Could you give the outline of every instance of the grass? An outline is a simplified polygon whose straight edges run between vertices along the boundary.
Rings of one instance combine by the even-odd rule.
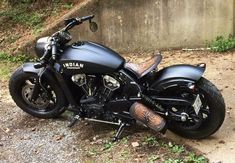
[[[8,80],[12,72],[20,65],[24,62],[29,61],[30,61],[30,58],[26,56],[21,54],[19,55],[13,56],[7,53],[1,52],[0,53],[0,74],[1,80],[5,81]]]
[[[33,28],[33,34],[36,35],[37,35],[43,31],[43,27],[42,24],[40,24],[36,26]]]
[[[144,144],[150,145],[148,146],[153,146],[157,144],[158,143],[156,137],[152,136],[147,136],[145,137],[144,138],[144,142],[143,140]]]
[[[222,37],[224,36],[219,36],[214,40],[210,43],[209,42],[209,47],[210,47],[212,51],[217,52],[226,52],[233,49],[235,46],[235,37],[231,35],[230,34],[228,38]]]
[[[7,6],[0,10],[0,23],[3,23],[8,24],[9,27],[14,27],[17,25],[23,26],[19,28],[26,28],[32,30],[32,34],[37,35],[41,32],[43,31],[43,27],[44,21],[47,17],[55,15],[62,10],[68,10],[74,7],[74,3],[61,0],[54,0],[50,2],[48,2],[48,5],[44,6],[39,7],[41,8],[34,8],[34,3],[36,3],[32,0],[26,0],[24,3],[24,0],[20,0],[22,1],[17,1],[14,6],[8,5]]]
[[[185,150],[184,146],[180,145],[172,144],[172,142],[169,142],[169,145],[168,145],[172,152],[177,153],[181,153],[185,151]]]
[[[0,17],[1,17],[5,19],[9,20],[13,23],[21,24],[22,25],[32,27],[38,26],[37,25],[42,23],[43,14],[38,13],[37,11],[33,12],[28,12],[28,10],[27,5],[20,5],[13,8],[4,10],[0,12]]]
[[[105,143],[104,143],[103,148],[104,152],[106,150],[109,150],[113,147],[114,143],[110,141],[109,141]]]
[[[188,162],[199,163],[205,163],[206,161],[206,160],[204,156],[197,156],[193,153],[190,153],[189,155]]]
[[[73,8],[74,4],[72,3],[65,3],[63,6],[64,8],[69,9]]]
[[[98,149],[97,148],[93,148],[89,151],[88,151],[90,156],[97,156],[98,154]]]
[[[81,157],[81,162],[140,162],[153,163],[157,162],[168,163],[206,163],[207,159],[202,155],[198,155],[190,148],[186,146],[169,141],[159,136],[156,137],[148,132],[144,132],[130,135],[126,137],[115,143],[111,142],[109,138],[113,136],[112,131],[106,132],[108,130],[103,130],[106,131],[98,135],[98,137],[95,141],[91,136],[91,138],[87,137],[85,139],[91,141],[82,141],[81,147],[84,152]],[[134,142],[139,142],[139,147],[133,147],[132,144]],[[91,130],[86,128],[86,131]],[[95,126],[91,128],[96,128]]]
[[[19,66],[21,65],[18,63],[9,62],[3,61],[0,60],[0,81],[7,81],[10,77],[13,71]]]
[[[5,41],[10,43],[14,43],[16,40],[20,38],[20,35],[16,35],[12,36],[9,36]]]
[[[160,156],[158,155],[152,155],[148,158],[147,163],[153,163],[159,159],[160,159]]]
[[[30,58],[28,56],[21,54],[16,55],[14,56],[4,52],[0,52],[0,61],[10,62],[17,63],[22,63],[28,61],[30,61]]]

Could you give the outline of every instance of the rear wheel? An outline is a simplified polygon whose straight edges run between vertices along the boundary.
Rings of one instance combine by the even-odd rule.
[[[224,100],[220,92],[211,82],[204,78],[202,78],[196,83],[194,91],[190,90],[182,89],[178,91],[178,95],[187,99],[196,99],[197,103],[200,103],[200,105],[197,113],[195,106],[186,107],[180,106],[171,106],[167,109],[171,109],[171,111],[179,115],[184,115],[182,116],[186,118],[185,122],[184,120],[179,121],[169,120],[169,124],[168,128],[175,133],[184,137],[194,139],[200,139],[205,138],[215,133],[221,126],[224,120],[225,116],[225,105]]]
[[[60,88],[53,81],[47,80],[46,82],[42,82],[43,87],[40,86],[37,97],[35,100],[31,100],[31,96],[36,83],[37,75],[38,74],[24,72],[22,68],[20,68],[15,71],[11,77],[9,84],[9,90],[11,95],[13,99],[17,105],[19,107],[24,111],[33,116],[40,118],[54,118],[58,116],[64,112],[65,99],[63,93],[61,93]]]

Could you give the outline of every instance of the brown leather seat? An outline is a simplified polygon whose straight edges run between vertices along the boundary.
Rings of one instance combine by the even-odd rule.
[[[157,68],[157,67],[161,61],[162,59],[162,55],[160,54],[158,54],[156,55],[151,58],[147,60],[142,62],[143,63],[137,64],[131,63],[127,63],[125,64],[125,68],[133,72],[137,75],[138,78],[140,78],[144,76],[150,72],[151,71]]]

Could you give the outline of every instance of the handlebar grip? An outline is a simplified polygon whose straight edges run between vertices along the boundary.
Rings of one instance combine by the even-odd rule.
[[[85,16],[81,18],[82,21],[86,21],[94,18],[96,16],[94,15],[88,15],[90,16]]]
[[[41,61],[47,59],[49,50],[47,49],[46,49],[43,55],[40,59]]]
[[[56,45],[52,45],[52,55],[56,55],[57,54],[57,50]]]
[[[55,41],[52,41],[51,45],[51,49],[52,51],[51,52],[53,61],[54,60],[56,60],[57,54],[57,46]]]

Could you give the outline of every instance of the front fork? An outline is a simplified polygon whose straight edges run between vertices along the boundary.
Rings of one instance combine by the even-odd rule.
[[[36,79],[35,85],[34,85],[30,99],[30,101],[35,101],[38,97],[38,96],[40,93],[40,89],[44,89],[42,90],[45,91],[47,93],[48,93],[47,89],[43,86],[42,81],[42,76],[46,70],[46,68],[44,68],[38,72],[38,77]]]
[[[36,82],[33,88],[31,96],[29,100],[31,101],[35,101],[38,97],[40,89],[39,80],[37,77]]]

